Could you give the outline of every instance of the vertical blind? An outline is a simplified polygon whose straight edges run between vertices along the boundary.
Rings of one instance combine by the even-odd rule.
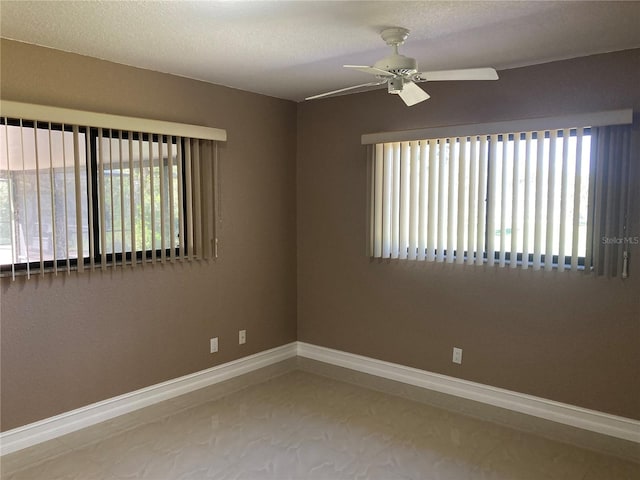
[[[215,145],[213,141],[188,138],[105,131],[98,128],[97,138],[100,146],[96,160],[97,176],[98,220],[101,239],[98,244],[103,246],[100,252],[101,267],[116,263],[111,256],[115,254],[121,261],[135,265],[134,256],[120,256],[128,252],[140,252],[140,257],[164,263],[169,261],[213,258],[215,249],[214,186]],[[91,267],[96,255],[92,248],[96,242],[89,242]],[[86,165],[92,165],[90,154]]]
[[[125,264],[135,268],[139,261],[166,262],[214,258],[216,253],[215,208],[216,140],[110,128],[5,117],[0,118],[0,262],[4,274],[39,273],[104,268]]]
[[[631,194],[629,181],[631,172],[631,129],[629,125],[615,125],[595,128],[593,134],[593,154],[591,158],[591,171],[593,172],[589,196],[592,200],[593,206],[589,214],[588,231],[589,247],[587,251],[587,262],[597,274],[611,277],[620,276],[625,279],[628,275],[629,251],[631,245],[640,244],[640,236],[628,230]]]
[[[370,252],[373,257],[471,264],[483,264],[549,270],[553,268],[577,270],[585,258],[589,181],[590,131],[582,127],[573,128],[440,138],[375,144],[373,158],[371,200],[372,210]]]

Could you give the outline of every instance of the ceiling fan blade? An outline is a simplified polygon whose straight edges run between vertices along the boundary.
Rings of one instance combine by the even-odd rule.
[[[491,68],[470,68],[472,69],[448,70],[425,72],[420,72],[413,75],[412,78],[415,81],[444,81],[453,80],[457,81],[462,80],[498,80],[498,75],[495,69]]]
[[[367,73],[380,76],[386,76],[391,77],[396,76],[392,73],[384,70],[369,66],[349,65],[343,65],[344,68],[355,69]]]
[[[414,83],[410,81],[406,81],[403,86],[402,91],[398,92],[399,96],[400,96],[407,106],[412,106],[430,98],[430,95],[426,93],[423,89]]]
[[[365,87],[381,85],[387,82],[387,79],[381,81],[368,83],[344,88],[324,93],[312,96],[305,98],[305,100],[311,100],[315,99],[329,96],[348,91],[356,89]]]

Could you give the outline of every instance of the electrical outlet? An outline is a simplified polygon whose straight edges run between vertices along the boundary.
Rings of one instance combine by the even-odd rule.
[[[246,342],[246,330],[240,330],[239,333],[239,344],[245,344]]]
[[[210,339],[210,353],[214,353],[218,352],[218,337],[215,337]]]
[[[462,352],[463,352],[461,348],[454,347],[453,350],[453,355],[452,362],[458,364],[462,364]]]

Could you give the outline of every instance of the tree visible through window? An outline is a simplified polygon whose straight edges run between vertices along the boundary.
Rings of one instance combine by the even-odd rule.
[[[2,271],[29,270],[100,264],[135,263],[142,259],[187,259],[194,255],[209,258],[212,250],[214,198],[213,191],[213,141],[89,127],[72,126],[3,118],[0,124],[0,263]]]
[[[161,142],[157,139],[135,139],[119,138],[116,133],[116,137],[101,137],[99,141],[102,152],[102,158],[110,158],[99,171],[98,188],[104,187],[105,232],[106,240],[103,251],[107,254],[133,252],[178,246],[179,218],[178,201],[174,200],[180,190],[178,168],[179,162],[177,144],[172,142],[171,159],[168,158],[169,148],[166,138]],[[166,232],[167,238],[163,247],[162,231]],[[172,230],[175,234],[171,240],[167,237]],[[131,216],[132,198],[135,210]]]
[[[0,264],[37,262],[58,259],[77,259],[79,254],[75,240],[79,229],[85,237],[85,248],[80,256],[88,256],[87,203],[83,202],[76,207],[73,136],[71,131],[59,129],[37,128],[32,123],[24,125],[3,125],[0,141],[0,213]],[[81,175],[81,186],[86,192],[86,159],[83,149],[78,152]],[[85,222],[77,224],[78,214]]]

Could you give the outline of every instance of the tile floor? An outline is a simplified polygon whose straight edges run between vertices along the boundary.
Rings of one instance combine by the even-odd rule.
[[[56,479],[101,480],[142,479],[167,480],[182,479],[394,479],[591,480],[640,480],[640,464],[597,453],[459,414],[436,407],[299,370],[295,370],[216,399],[180,409],[175,401],[175,413],[154,417],[147,408],[135,413],[140,420],[136,426],[104,436],[105,426],[98,425],[55,440],[49,447],[42,445],[7,456],[7,466],[22,464],[19,470],[3,469],[2,480],[52,480]],[[49,450],[49,459],[41,458]]]

